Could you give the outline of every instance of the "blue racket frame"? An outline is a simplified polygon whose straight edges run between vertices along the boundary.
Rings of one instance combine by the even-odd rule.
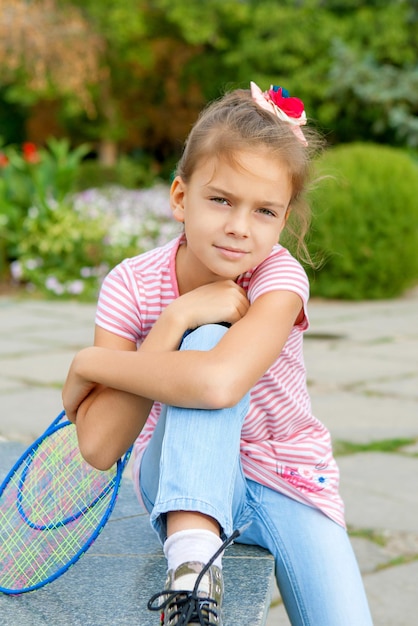
[[[62,575],[84,555],[93,544],[106,524],[114,508],[119,491],[123,472],[130,457],[133,446],[131,446],[121,459],[117,461],[116,475],[95,499],[74,515],[66,518],[59,523],[42,525],[33,523],[28,517],[22,507],[22,497],[21,492],[31,463],[27,464],[19,481],[18,494],[16,505],[23,522],[33,529],[43,532],[64,526],[82,516],[88,509],[93,507],[103,496],[113,489],[112,497],[102,517],[93,532],[84,543],[68,561],[51,575],[35,584],[27,587],[15,589],[0,586],[0,592],[10,595],[18,595],[39,589],[58,578]],[[10,480],[28,458],[32,459],[39,445],[49,436],[58,430],[73,425],[66,417],[65,411],[62,411],[49,426],[42,435],[31,444],[18,459],[2,482],[0,488],[0,499]]]

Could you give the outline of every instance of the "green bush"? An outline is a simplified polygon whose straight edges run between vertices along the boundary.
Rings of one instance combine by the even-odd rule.
[[[398,149],[370,144],[354,144],[332,148],[319,158],[317,165],[318,182],[310,194],[313,216],[309,247],[310,253],[319,260],[320,266],[315,270],[308,270],[311,280],[312,294],[320,297],[355,300],[388,298],[397,296],[418,282],[418,165],[405,153]]]
[[[179,224],[172,217],[169,202],[169,188],[165,185],[157,185],[150,189],[132,190],[114,186],[100,189],[92,189],[67,197],[61,202],[51,199],[47,202],[31,207],[22,225],[16,251],[16,259],[9,265],[14,284],[20,284],[30,291],[50,297],[70,298],[75,297],[88,301],[95,300],[102,280],[107,272],[124,258],[164,244],[179,233]]]
[[[70,192],[74,191],[76,175],[81,162],[88,150],[88,146],[84,144],[72,150],[67,139],[58,139],[50,138],[46,143],[46,148],[40,148],[30,142],[26,142],[20,146],[7,146],[0,149],[0,225],[2,236],[0,243],[0,278],[7,277],[9,263],[18,257],[18,246],[22,236],[22,228],[29,211],[34,207],[43,208],[46,212],[51,202],[62,202]]]
[[[76,296],[83,299],[91,299],[97,296],[98,284],[110,267],[119,260],[115,250],[105,244],[108,224],[105,219],[98,217],[90,217],[77,212],[66,202],[57,202],[51,200],[40,208],[32,206],[22,225],[20,240],[17,247],[18,260],[12,263],[11,268],[15,280],[28,285],[30,289],[48,296]]]
[[[77,191],[81,191],[92,188],[99,188],[111,185],[116,185],[131,189],[149,187],[156,183],[157,177],[157,173],[151,160],[145,156],[141,159],[135,159],[122,155],[113,167],[102,165],[97,159],[88,159],[81,163],[77,173],[76,182]]]

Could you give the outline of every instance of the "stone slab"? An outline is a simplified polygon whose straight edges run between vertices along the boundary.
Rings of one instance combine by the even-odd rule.
[[[337,439],[360,443],[397,438],[418,439],[417,403],[414,399],[391,397],[382,397],[345,391],[320,391],[316,389],[311,391],[311,396],[313,411],[316,417],[326,425],[329,429],[334,440]]]
[[[28,443],[43,433],[49,425],[62,409],[61,389],[57,388],[49,388],[23,386],[19,389],[0,393],[0,435],[8,439],[15,439]]]
[[[75,350],[63,351],[55,351],[47,352],[44,348],[44,351],[30,356],[25,355],[20,358],[2,358],[0,362],[0,376],[6,379],[25,382],[27,384],[53,386],[61,387],[65,380],[71,362],[75,354]]]
[[[378,381],[373,381],[364,386],[366,392],[378,395],[413,400],[417,406],[418,396],[418,373],[414,372],[410,372],[407,374],[399,375],[388,380]],[[418,354],[418,344],[415,352]]]
[[[365,579],[366,592],[368,597],[375,626],[416,626],[417,622],[418,603],[417,596],[418,566],[418,561],[379,571]]]
[[[5,377],[1,377],[0,380],[0,394],[21,390],[24,386],[21,382],[14,379],[9,379]],[[1,403],[1,398],[0,401]]]
[[[417,458],[397,454],[371,452],[338,457],[338,461],[341,473],[341,494],[345,502],[347,523],[357,528],[370,529],[381,529],[401,531],[417,532],[418,497],[417,484]]]
[[[131,480],[124,478],[117,504],[110,520],[89,552],[57,580],[36,591],[15,596],[0,594],[0,607],[1,623],[5,626],[50,626],[55,623],[64,626],[129,626],[134,623],[143,626],[158,626],[160,614],[148,612],[147,601],[155,593],[163,589],[166,565],[160,544],[150,527],[148,517],[136,501]],[[224,626],[260,626],[265,623],[270,602],[273,571],[273,558],[265,551],[255,547],[236,544],[227,549],[224,560],[225,595],[224,608]],[[24,448],[17,443],[2,442],[0,446],[0,472],[3,477]]]
[[[93,303],[84,303],[76,301],[60,300],[47,300],[28,297],[17,298],[11,297],[0,297],[0,319],[7,320],[9,326],[19,327],[20,323],[25,321],[30,317],[33,323],[40,326],[49,324],[51,320],[63,320],[63,324],[67,324],[70,319],[89,322],[94,319],[96,305]]]
[[[417,367],[416,356],[414,361],[414,354],[411,347],[407,347],[409,358],[396,357],[394,348],[390,359],[388,355],[382,355],[379,351],[374,352],[369,346],[354,346],[349,342],[332,343],[328,342],[312,342],[306,341],[304,351],[307,370],[308,380],[312,386],[325,384],[329,389],[340,387],[350,389],[357,387],[366,388],[366,384],[383,382],[392,378],[399,380],[403,378],[410,378],[416,371]]]
[[[315,331],[333,332],[351,338],[359,339],[370,342],[379,339],[390,337],[402,338],[411,337],[418,339],[416,323],[416,304],[418,291],[405,296],[403,298],[392,300],[349,302],[315,299],[311,300],[309,308],[311,324],[311,329]]]

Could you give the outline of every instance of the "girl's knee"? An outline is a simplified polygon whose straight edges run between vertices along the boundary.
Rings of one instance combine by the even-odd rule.
[[[229,327],[229,325],[225,323],[218,323],[214,324],[208,324],[200,326],[195,329],[186,332],[180,346],[180,350],[195,350],[193,349],[204,351],[212,349],[217,344],[227,331]]]

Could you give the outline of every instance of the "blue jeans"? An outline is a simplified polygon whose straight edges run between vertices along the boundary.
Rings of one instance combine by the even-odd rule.
[[[248,411],[249,399],[248,394],[233,408],[217,410],[186,409],[170,406],[164,407],[158,423],[142,460],[140,477],[142,498],[151,516],[151,522],[163,543],[166,536],[166,515],[168,511],[185,510],[198,511],[217,519],[225,537],[248,522],[252,522],[237,541],[260,546],[270,551],[274,557],[277,583],[292,626],[371,626],[372,622],[358,566],[346,531],[317,509],[305,505],[244,477],[240,461],[240,436],[242,423]],[[180,350],[210,350],[226,332],[225,327],[213,324],[201,327],[184,337]]]

